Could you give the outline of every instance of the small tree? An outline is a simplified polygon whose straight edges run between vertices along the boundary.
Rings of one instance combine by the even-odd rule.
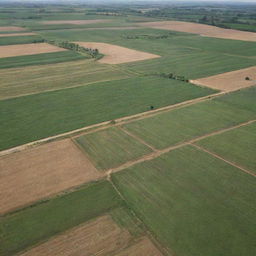
[[[154,108],[155,107],[151,105],[150,108],[150,110],[153,110]]]
[[[251,79],[249,77],[245,77],[245,80],[249,81]]]

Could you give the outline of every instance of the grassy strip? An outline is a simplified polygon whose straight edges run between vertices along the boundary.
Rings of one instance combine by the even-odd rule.
[[[170,249],[171,255],[184,256],[205,255],[209,256],[224,255],[240,256],[245,255],[253,255],[255,250],[255,231],[254,227],[256,223],[255,200],[255,179],[230,165],[190,146],[187,146],[171,152],[151,161],[145,162],[113,175],[113,180],[129,205],[163,245]]]
[[[0,130],[1,128],[0,145],[0,149],[5,149],[72,130],[101,122],[139,113],[150,110],[150,106],[157,108],[181,102],[187,100],[207,95],[213,93],[212,89],[198,87],[190,84],[175,80],[160,78],[143,77],[141,78],[132,78],[108,82],[104,82],[86,86],[27,96],[0,101],[1,115]]]
[[[256,173],[256,159],[255,155],[256,145],[256,123],[254,123],[249,125],[238,128],[221,134],[213,136],[197,142],[197,144],[225,158],[226,159],[243,166]]]
[[[121,206],[122,202],[121,200],[109,182],[105,181],[100,182],[87,185],[74,192],[55,198],[48,201],[23,210],[11,215],[8,215],[0,220],[0,239],[1,243],[0,250],[0,255],[4,256],[13,254],[50,237],[88,220],[96,217],[116,207]]]
[[[28,55],[13,57],[1,58],[0,69],[7,68],[11,68],[24,66],[35,65],[49,64],[75,60],[83,59],[86,58],[82,55],[72,51],[61,51],[63,52],[47,53],[32,55]]]
[[[76,141],[87,154],[93,161],[98,169],[102,169],[102,170],[119,166],[121,164],[141,157],[146,154],[152,152],[149,148],[119,129],[115,127],[111,127],[111,128],[101,131],[94,133],[89,134],[76,138]]]
[[[193,139],[194,138],[200,136],[244,122],[255,119],[256,115],[256,110],[254,97],[256,93],[256,88],[251,88],[237,92],[208,101],[185,107],[167,112],[148,118],[136,121],[126,125],[124,127],[150,144],[158,148],[164,148]]]
[[[35,43],[44,42],[44,41],[40,36],[36,35],[32,35],[28,36],[22,36],[4,37],[0,37],[0,45],[7,45],[22,44]]]

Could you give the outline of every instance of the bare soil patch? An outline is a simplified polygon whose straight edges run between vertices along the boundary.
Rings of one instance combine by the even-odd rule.
[[[25,31],[26,29],[21,27],[13,26],[0,26],[0,31],[6,31],[4,32],[15,31]]]
[[[89,222],[74,228],[58,236],[53,238],[46,242],[20,255],[23,256],[51,256],[55,255],[70,256],[79,256],[77,255],[89,256],[93,255],[102,256],[108,255],[113,252],[117,250],[121,250],[127,246],[131,238],[129,232],[125,230],[120,228],[109,216],[104,216],[96,219],[96,220]],[[148,256],[155,255],[159,255],[157,254],[149,254]],[[148,255],[146,254],[140,254],[143,255]]]
[[[10,45],[0,46],[0,58],[9,57],[19,56],[26,55],[31,55],[45,53],[55,52],[66,51],[66,49],[55,46],[45,43],[33,43],[31,44],[26,44]]]
[[[64,24],[81,25],[90,24],[101,23],[110,21],[111,20],[101,19],[96,19],[94,20],[56,20],[44,21],[40,22],[41,24],[56,25]]]
[[[25,36],[36,35],[36,33],[30,32],[26,33],[12,33],[0,34],[0,37],[8,37],[21,36]]]
[[[89,42],[74,42],[84,47],[89,48],[98,49],[100,53],[104,54],[105,56],[99,60],[100,63],[113,64],[118,64],[130,62],[139,61],[161,57],[161,56],[145,52],[135,50],[115,45],[105,43]]]
[[[256,66],[251,67],[243,69],[230,72],[223,73],[221,74],[208,77],[195,80],[190,80],[190,82],[199,85],[206,86],[211,88],[220,90],[225,91],[232,91],[244,88],[251,86],[256,85]],[[248,79],[250,80],[246,80],[246,77],[250,78]]]
[[[114,255],[116,256],[161,256],[162,254],[155,246],[147,237],[142,238],[140,241],[124,250],[117,254]]]
[[[30,149],[0,157],[0,214],[3,214],[15,209],[32,203],[41,199],[78,185],[100,178],[102,174],[98,172],[88,159],[86,157],[71,140],[68,139],[49,143]]]
[[[226,29],[208,25],[188,22],[174,21],[163,21],[161,22],[151,22],[139,23],[138,25],[146,27],[169,30],[198,34],[202,35],[203,36],[230,39],[248,41],[256,41],[256,33],[252,32],[241,31],[232,29]]]

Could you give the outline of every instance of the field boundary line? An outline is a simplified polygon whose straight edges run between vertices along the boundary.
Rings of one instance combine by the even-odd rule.
[[[237,164],[233,162],[228,160],[217,154],[212,152],[205,148],[196,144],[191,143],[189,144],[196,148],[213,156],[214,157],[219,159],[227,163],[232,166],[237,168],[246,173],[253,176],[254,177],[256,177],[256,174],[255,174],[252,172]]]
[[[148,143],[138,136],[132,133],[120,125],[117,126],[118,128],[119,129],[131,137],[143,144],[151,149],[155,152],[158,151],[157,149]]]
[[[77,129],[59,134],[41,139],[24,144],[14,147],[10,148],[0,151],[0,156],[6,155],[12,153],[21,151],[28,148],[43,144],[48,142],[73,136],[88,134],[100,130],[108,128],[113,125],[110,124],[111,120],[108,120],[103,122],[87,126]],[[222,95],[229,94],[229,92],[218,92],[216,93],[197,98],[189,100],[175,104],[166,106],[153,110],[151,110],[115,119],[118,124],[113,126],[125,124],[142,119],[151,117],[163,112],[166,112],[171,110],[180,108],[191,105],[208,100],[215,98]]]

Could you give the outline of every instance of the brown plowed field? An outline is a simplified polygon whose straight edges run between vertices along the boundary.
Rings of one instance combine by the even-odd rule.
[[[114,255],[116,256],[162,256],[162,254],[147,237],[144,238],[135,244],[122,251],[117,254]]]
[[[106,22],[111,20],[100,19],[96,19],[94,20],[58,20],[44,21],[39,23],[43,24],[54,25],[66,24],[79,25],[92,24],[97,23],[101,23]]]
[[[23,36],[36,35],[36,33],[30,32],[26,33],[10,33],[0,34],[0,37],[10,37],[19,36]]]
[[[19,56],[26,55],[31,55],[45,53],[58,52],[62,51],[66,51],[66,49],[62,48],[52,45],[45,43],[34,43],[32,44],[24,44],[10,45],[0,46],[0,58],[9,57]]]
[[[25,31],[26,29],[21,27],[11,26],[0,26],[0,31],[2,32],[3,31],[7,32],[12,31]]]
[[[71,140],[67,139],[65,140],[49,143],[33,148],[4,156],[0,158],[0,214],[3,214],[15,209],[32,203],[43,198],[50,196],[72,187],[100,178],[101,175],[86,157]]]
[[[241,31],[232,29],[226,29],[208,25],[188,22],[174,21],[162,21],[160,22],[147,22],[139,23],[138,25],[145,27],[147,27],[159,29],[171,30],[175,31],[199,34],[203,36],[230,39],[248,41],[256,41],[256,33],[252,32]]]
[[[98,49],[100,53],[104,54],[105,56],[99,60],[99,62],[109,64],[118,64],[130,62],[139,61],[161,57],[161,56],[145,52],[135,50],[115,45],[105,43],[89,42],[74,42],[82,46],[87,48]]]
[[[82,256],[90,256],[94,255],[101,256],[106,256],[115,251],[120,250],[126,247],[131,239],[129,232],[125,230],[120,228],[109,216],[104,216],[92,221],[84,224],[74,228],[58,236],[53,238],[46,242],[20,255],[23,256]],[[159,254],[140,254],[140,256],[150,256],[157,255]]]
[[[251,86],[256,85],[256,66],[255,66],[248,68],[225,73],[195,80],[190,80],[190,82],[199,85],[206,86],[211,88],[220,90],[225,91],[232,91],[244,88]],[[250,80],[246,80],[245,77],[249,77]]]

